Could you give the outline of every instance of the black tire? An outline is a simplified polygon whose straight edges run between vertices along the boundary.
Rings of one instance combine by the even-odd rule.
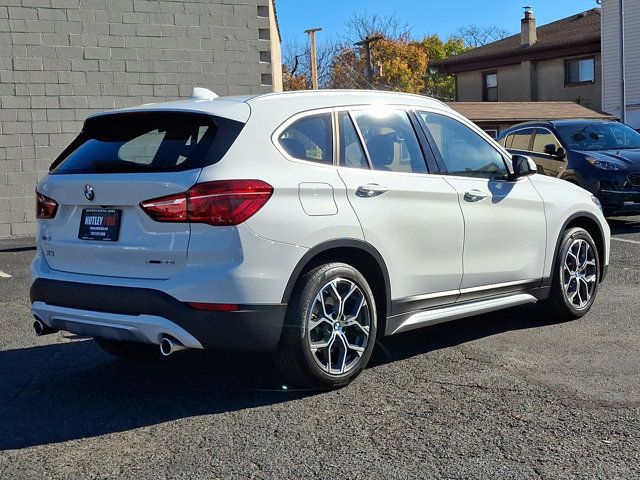
[[[552,274],[551,290],[548,298],[540,304],[546,313],[557,319],[566,321],[576,319],[585,315],[590,309],[596,297],[600,281],[600,276],[601,268],[598,250],[592,237],[585,229],[577,227],[566,230],[561,238],[557,256],[553,267]],[[578,307],[573,303],[570,300],[564,286],[565,282],[565,261],[569,250],[576,240],[583,240],[588,244],[593,254],[595,262],[595,266],[590,271],[595,277],[595,281],[592,293],[585,305]]]
[[[370,358],[375,344],[377,329],[377,315],[374,295],[364,276],[356,269],[346,263],[329,263],[314,268],[300,278],[291,296],[280,341],[277,349],[273,354],[275,363],[287,381],[296,387],[316,389],[338,388],[346,385],[351,381],[364,369]],[[342,373],[329,373],[332,367],[332,347],[328,347],[328,366],[326,370],[319,365],[319,353],[312,353],[310,343],[310,334],[307,321],[311,317],[316,299],[325,286],[335,280],[342,282],[351,282],[359,288],[359,295],[366,300],[366,314],[369,324],[368,338],[361,355],[351,369]],[[336,330],[344,332],[334,325],[330,330],[329,335],[336,335]],[[350,355],[355,359],[352,351]],[[345,349],[347,344],[343,343]]]
[[[102,338],[94,338],[95,341],[100,348],[111,355],[118,357],[126,361],[139,362],[145,362],[160,358],[159,346],[135,342],[120,341],[110,340]]]

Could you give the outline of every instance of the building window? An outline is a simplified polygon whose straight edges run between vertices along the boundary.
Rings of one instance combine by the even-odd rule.
[[[483,101],[498,101],[498,83],[497,72],[488,72],[483,74]]]
[[[483,128],[483,131],[489,135],[489,136],[495,140],[498,137],[499,133],[499,129],[495,128]]]
[[[593,57],[586,58],[574,59],[565,61],[565,86],[575,86],[595,83],[595,58]]]

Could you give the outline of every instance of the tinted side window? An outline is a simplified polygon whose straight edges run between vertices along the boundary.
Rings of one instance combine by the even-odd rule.
[[[537,129],[535,139],[534,137],[533,151],[539,153],[544,153],[544,148],[546,145],[553,144],[557,150],[561,146],[555,137],[549,130],[543,129]]]
[[[513,140],[509,148],[519,150],[530,151],[530,141],[533,134],[534,130],[533,128],[526,128],[528,129],[519,130],[513,134]]]
[[[419,115],[425,124],[435,143],[449,174],[454,175],[487,178],[500,178],[506,176],[507,172],[502,155],[487,141],[467,126],[450,117],[434,113],[420,112]]]
[[[357,168],[369,168],[368,162],[364,151],[348,112],[339,112],[340,146],[340,152],[339,163],[341,166]]]
[[[363,138],[372,164],[372,168],[376,170],[415,173],[427,173],[426,163],[415,132],[406,112],[393,110],[376,111],[363,111],[354,113],[354,118]]]
[[[333,155],[332,122],[330,113],[324,113],[301,118],[293,123],[280,134],[278,141],[285,151],[294,158],[332,165],[333,163]]]
[[[509,135],[505,144],[506,149],[507,148],[511,148],[513,144],[514,136],[514,134],[510,134],[512,135]]]
[[[511,148],[511,146],[513,142],[514,135],[513,134],[509,134],[501,139],[499,142],[503,147],[507,148]]]

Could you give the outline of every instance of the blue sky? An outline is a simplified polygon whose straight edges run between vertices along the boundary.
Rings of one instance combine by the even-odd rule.
[[[323,31],[317,34],[318,42],[334,37],[342,31],[345,22],[355,12],[366,10],[381,15],[397,14],[400,19],[412,26],[413,36],[420,37],[426,34],[438,33],[446,38],[460,26],[474,24],[482,26],[497,25],[513,34],[519,32],[524,5],[532,5],[539,26],[597,6],[595,0],[462,0],[276,0],[278,15],[283,41],[295,39],[299,42],[305,42],[304,30],[313,27],[322,27]]]

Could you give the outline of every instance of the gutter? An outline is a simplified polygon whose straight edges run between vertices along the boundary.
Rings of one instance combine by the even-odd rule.
[[[458,59],[455,57],[431,63],[431,66],[440,70],[444,73],[449,73],[447,70],[451,67],[459,71],[463,71],[474,70],[475,68],[464,69],[463,67],[467,65],[473,65],[494,60],[501,60],[504,65],[520,63],[527,60],[536,60],[536,58],[529,58],[549,52],[559,51],[556,57],[551,56],[547,58],[557,58],[571,55],[565,55],[563,51],[570,49],[581,48],[581,50],[592,48],[594,53],[601,52],[601,37],[597,36],[580,42],[574,42],[561,45],[557,44],[545,46],[533,46],[501,53],[495,53],[474,57]]]

